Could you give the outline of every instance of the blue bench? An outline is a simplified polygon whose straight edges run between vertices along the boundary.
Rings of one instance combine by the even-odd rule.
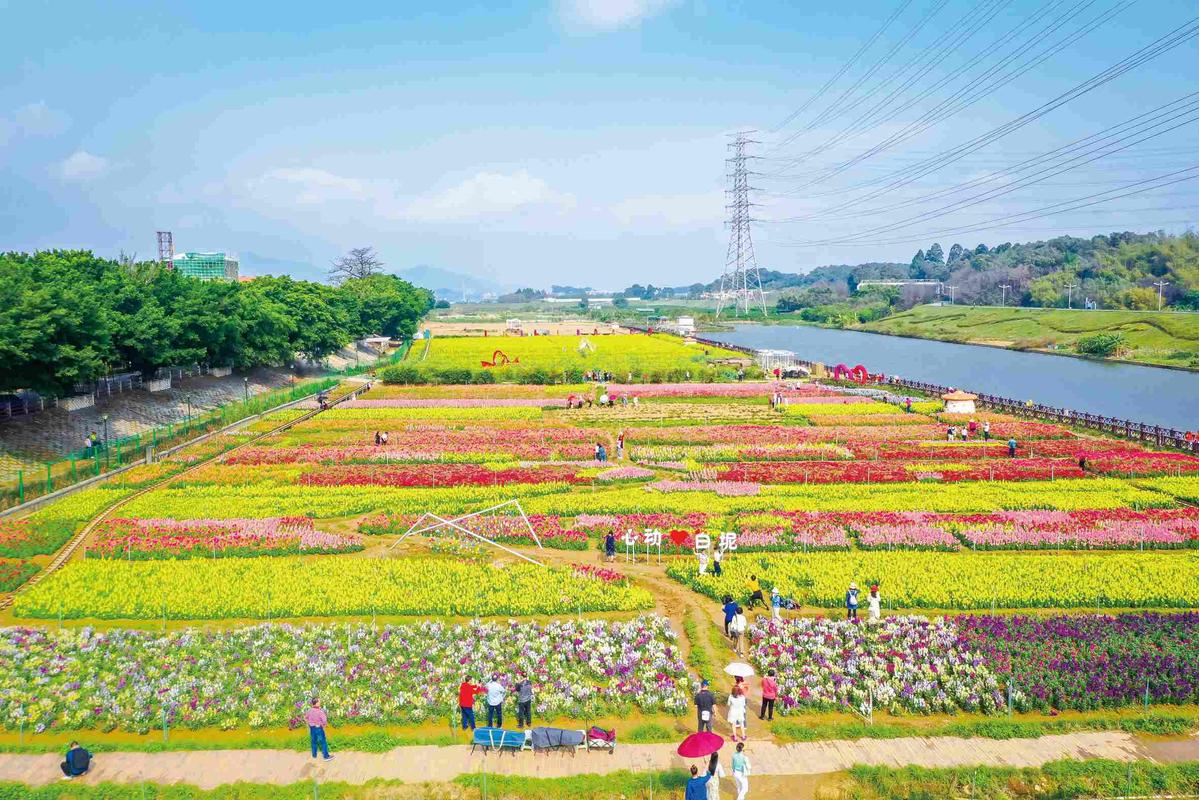
[[[494,749],[501,751],[508,750],[513,753],[522,749],[526,743],[526,733],[522,731],[508,731],[498,728],[488,727],[474,729],[472,741],[472,754],[477,747],[482,747],[485,754]]]

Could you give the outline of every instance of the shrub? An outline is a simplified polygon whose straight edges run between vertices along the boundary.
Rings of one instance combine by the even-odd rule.
[[[1104,357],[1109,357],[1115,354],[1124,341],[1124,337],[1120,334],[1106,333],[1099,333],[1081,338],[1075,343],[1075,349],[1082,354]]]

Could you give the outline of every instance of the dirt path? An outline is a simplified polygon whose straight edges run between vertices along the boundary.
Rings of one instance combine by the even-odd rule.
[[[508,755],[471,753],[469,747],[401,747],[386,753],[337,752],[337,734],[333,730],[330,741],[337,758],[330,762],[314,761],[306,752],[241,750],[152,753],[107,753],[99,755],[84,783],[125,782],[185,783],[207,788],[237,782],[284,784],[308,780],[364,783],[372,779],[443,782],[485,769],[488,773],[546,778],[627,770],[638,772],[688,769],[690,762],[675,755],[673,744],[620,745],[614,754],[592,752]],[[1199,759],[1199,738],[1192,737],[1165,751],[1127,733],[1095,732],[1006,740],[966,739],[952,737],[810,742],[781,745],[752,741],[747,748],[755,776],[767,784],[773,777],[822,775],[843,771],[855,765],[950,767],[978,765],[1035,766],[1063,758],[1104,758],[1124,762],[1139,760],[1167,762]],[[58,754],[0,756],[0,780],[42,785],[60,779]],[[732,791],[731,779],[723,787]]]

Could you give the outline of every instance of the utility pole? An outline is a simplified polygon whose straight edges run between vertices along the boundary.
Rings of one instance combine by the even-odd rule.
[[[1072,308],[1072,293],[1073,289],[1078,287],[1078,284],[1074,283],[1064,285],[1068,292],[1068,309]]]
[[[1162,280],[1163,281],[1154,282],[1154,285],[1158,287],[1158,303],[1157,310],[1161,312],[1163,301],[1163,291],[1166,286],[1170,285],[1169,282]]]
[[[1002,284],[998,286],[1001,288],[1001,308],[1005,307],[1006,291],[1011,288],[1011,284]]]
[[[760,307],[764,316],[767,312],[752,241],[750,208],[754,205],[749,200],[750,187],[748,181],[747,161],[755,156],[746,155],[746,146],[760,143],[747,137],[752,131],[743,131],[732,135],[734,140],[727,145],[734,154],[725,161],[731,166],[728,175],[731,187],[725,192],[730,195],[729,217],[730,237],[726,257],[726,265],[721,279],[716,318],[720,316],[731,293],[734,314],[740,312],[748,315],[750,306]]]

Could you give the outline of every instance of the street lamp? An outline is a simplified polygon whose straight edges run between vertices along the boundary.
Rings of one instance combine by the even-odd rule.
[[[248,376],[243,377],[244,401],[248,404],[248,383],[249,379]]]
[[[106,413],[101,415],[101,419],[103,424],[104,438],[104,442],[106,448],[109,440],[108,431],[108,426],[109,414]]]

